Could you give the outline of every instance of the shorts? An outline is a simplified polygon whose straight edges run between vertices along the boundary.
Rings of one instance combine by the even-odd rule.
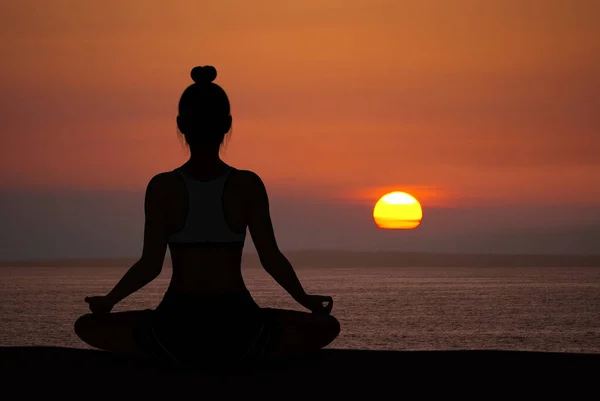
[[[156,309],[142,311],[134,324],[134,337],[139,350],[147,357],[161,363],[190,366],[201,364],[205,367],[216,366],[220,367],[238,364],[253,364],[269,358],[276,347],[281,336],[282,328],[276,317],[276,310],[268,308],[260,308],[252,298],[249,292],[212,296],[201,296],[167,292],[162,301]]]

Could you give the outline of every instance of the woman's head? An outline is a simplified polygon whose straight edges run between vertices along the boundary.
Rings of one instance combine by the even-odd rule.
[[[180,98],[178,110],[177,123],[179,130],[184,136],[186,141],[190,147],[206,145],[213,146],[218,146],[222,144],[226,134],[230,131],[232,122],[229,100],[224,90],[218,85],[213,82],[217,75],[216,69],[211,66],[193,67],[191,77],[194,83],[187,87]]]

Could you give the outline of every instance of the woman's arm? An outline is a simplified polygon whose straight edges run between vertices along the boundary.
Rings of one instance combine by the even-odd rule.
[[[266,271],[301,305],[315,313],[322,313],[329,314],[333,306],[333,299],[328,296],[306,294],[301,284],[289,261],[280,251],[276,241],[270,215],[268,195],[261,179],[255,173],[247,172],[247,176],[249,183],[247,187],[248,201],[248,227],[261,262]]]
[[[165,190],[165,174],[159,174],[151,179],[147,187],[145,197],[145,220],[143,246],[141,258],[128,270],[124,276],[110,292],[106,296],[112,305],[116,304],[125,298],[143,287],[155,279],[161,272],[166,252],[167,243],[166,226],[164,216],[163,202]]]
[[[254,173],[246,171],[248,182],[247,188],[248,200],[248,228],[262,264],[264,268],[275,280],[279,284],[299,303],[303,305],[306,304],[307,295],[300,282],[290,263],[280,250],[276,241],[269,210],[269,201],[266,189],[260,177]]]
[[[249,184],[247,188],[248,200],[248,224],[250,232],[261,262],[266,271],[301,305],[315,313],[322,313],[329,314],[333,306],[333,299],[329,296],[307,294],[300,283],[297,276],[288,260],[279,249],[275,237],[269,210],[269,201],[265,186],[260,178],[252,172],[246,172]]]

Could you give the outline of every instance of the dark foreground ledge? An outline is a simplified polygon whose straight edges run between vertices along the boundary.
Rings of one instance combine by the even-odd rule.
[[[260,366],[248,371],[212,374],[198,371],[164,369],[145,363],[94,350],[53,347],[0,347],[0,372],[3,378],[26,378],[33,383],[45,378],[68,383],[102,383],[103,388],[110,382],[137,386],[137,392],[143,385],[147,390],[158,383],[163,384],[173,382],[208,385],[227,382],[231,389],[237,389],[236,384],[283,383],[300,383],[306,391],[306,386],[327,386],[349,391],[353,384],[372,384],[376,389],[406,387],[425,380],[439,385],[440,380],[464,383],[470,388],[483,381],[496,380],[504,387],[512,385],[510,380],[519,379],[530,383],[537,377],[549,382],[553,376],[564,380],[575,377],[579,380],[600,374],[600,354],[545,353],[541,352],[480,350],[450,351],[381,351],[326,349],[304,357],[269,365]]]

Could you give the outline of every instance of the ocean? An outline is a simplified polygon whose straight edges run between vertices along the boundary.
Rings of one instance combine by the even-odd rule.
[[[308,293],[331,295],[334,299],[333,313],[341,323],[342,332],[329,347],[380,350],[423,350],[490,349],[600,353],[600,268],[474,268],[342,267],[332,268],[302,267],[295,270]],[[88,311],[84,296],[103,294],[110,290],[129,267],[0,267],[0,346],[60,346],[89,348],[75,336],[72,327],[75,319]],[[259,305],[302,310],[262,268],[251,267],[243,270],[244,278],[250,291]],[[171,268],[165,268],[159,278],[115,307],[115,311],[152,308],[159,303],[170,278]]]

